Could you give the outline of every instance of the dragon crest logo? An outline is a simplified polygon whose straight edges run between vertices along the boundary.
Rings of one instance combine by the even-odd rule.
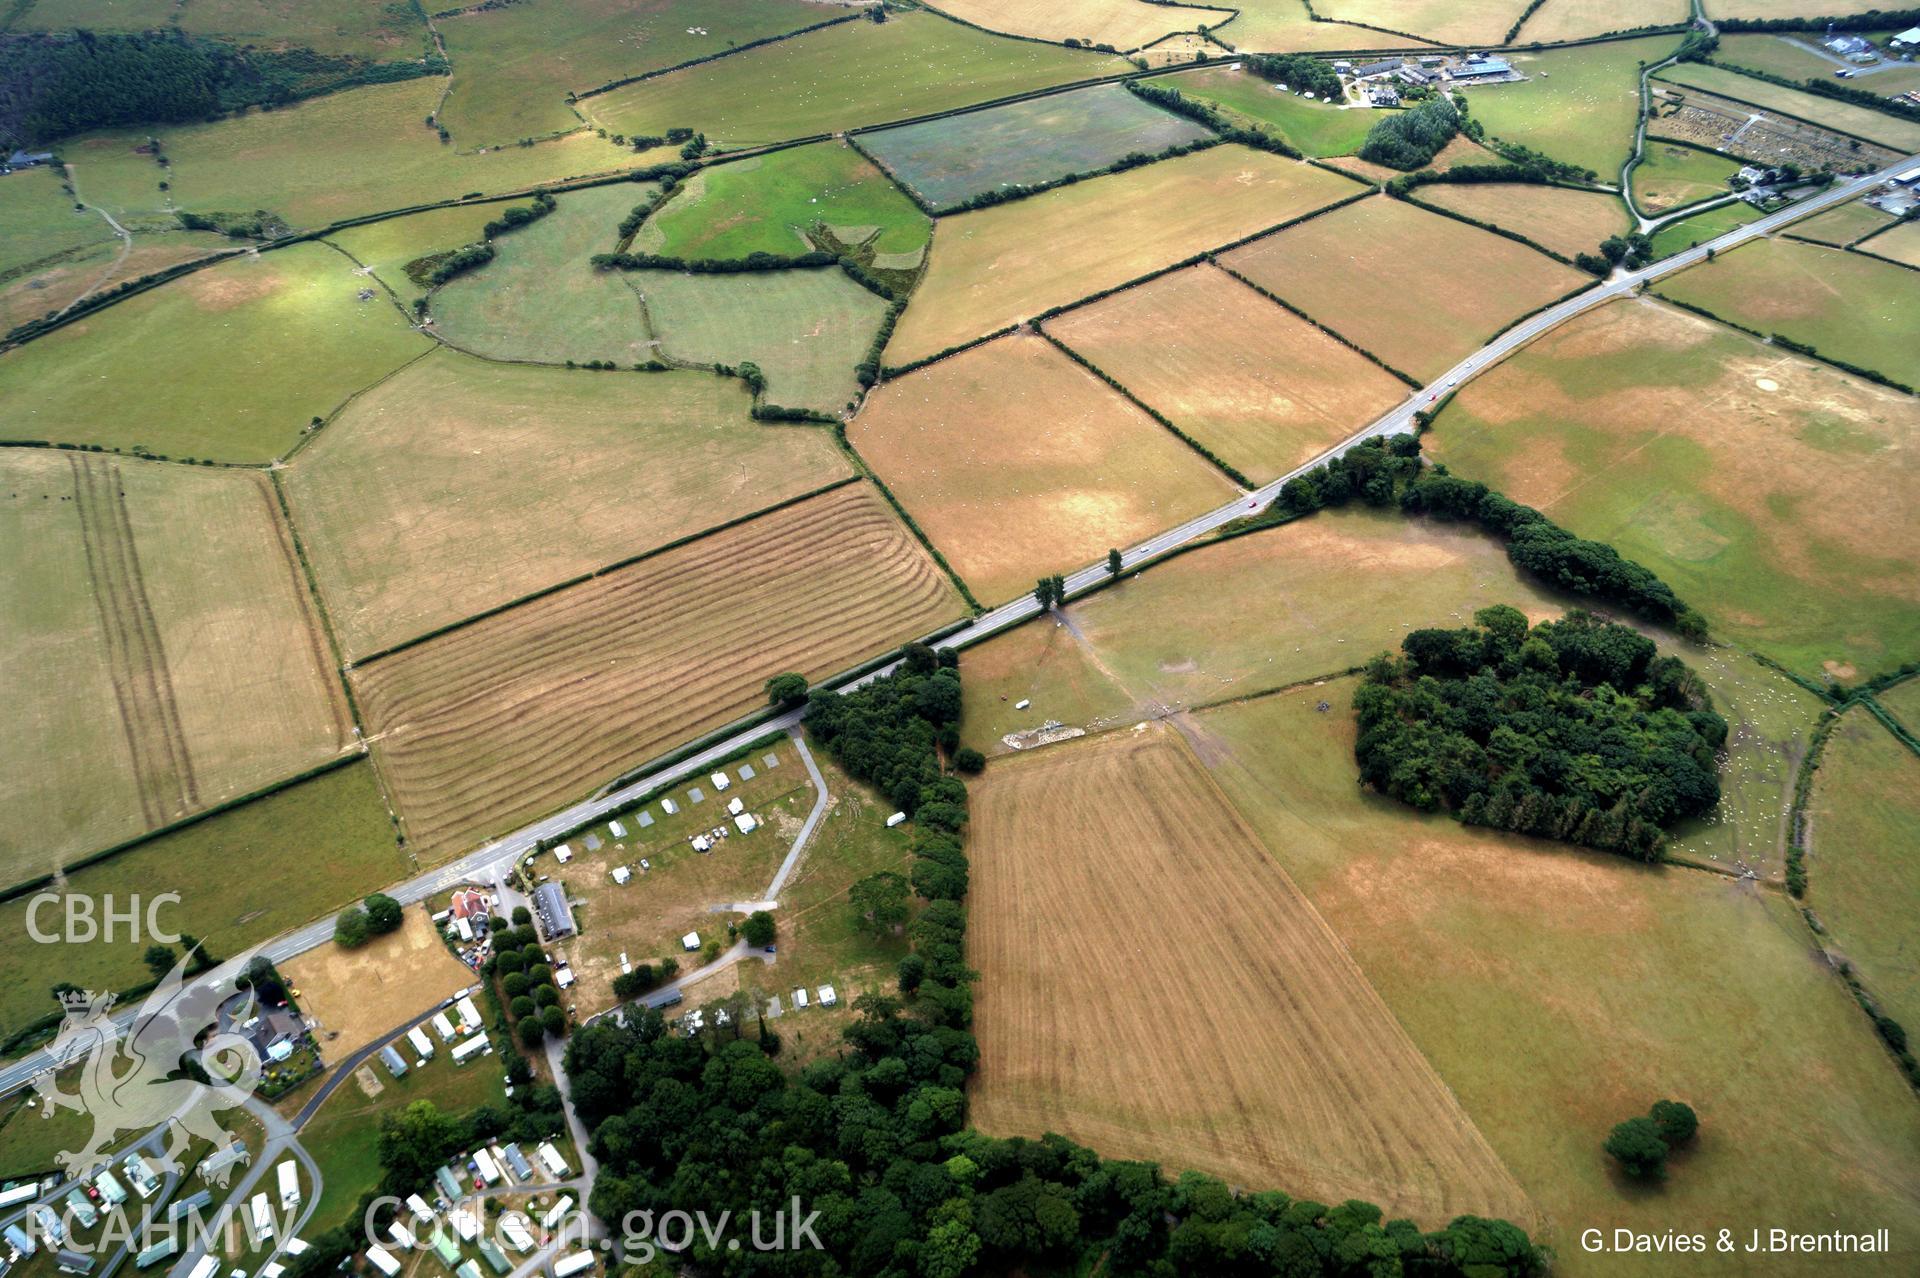
[[[108,1163],[107,1153],[124,1134],[170,1128],[168,1144],[157,1161],[161,1172],[183,1170],[182,1157],[196,1138],[213,1143],[215,1155],[245,1148],[219,1121],[218,1115],[246,1103],[260,1079],[263,1064],[253,1043],[237,1030],[257,1011],[257,998],[238,984],[254,954],[249,952],[188,978],[185,957],[167,974],[134,1013],[114,1015],[115,996],[78,991],[63,998],[66,1013],[48,1052],[64,1072],[77,1066],[77,1091],[62,1090],[58,1074],[50,1073],[36,1085],[36,1096],[49,1117],[57,1109],[75,1110],[94,1120],[90,1138],[82,1149],[61,1151],[55,1158],[70,1179],[90,1176]],[[223,1187],[232,1171],[231,1163],[209,1178]]]

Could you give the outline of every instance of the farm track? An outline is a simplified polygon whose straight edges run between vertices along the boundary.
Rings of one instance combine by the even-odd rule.
[[[68,460],[85,555],[106,649],[108,668],[126,738],[143,816],[149,826],[160,825],[200,806],[200,799],[162,639],[148,598],[116,463],[105,458],[71,455]]]
[[[1181,737],[1158,725],[999,764],[974,803],[974,905],[981,1061],[973,1109],[983,1129],[1013,1135],[1058,1130],[1124,1156],[1161,1158],[1246,1183],[1282,1183],[1330,1201],[1358,1195],[1434,1226],[1464,1211],[1526,1221],[1533,1215],[1526,1196],[1318,913],[1281,869]]]
[[[832,671],[949,618],[960,608],[947,582],[923,551],[900,530],[872,489],[852,485],[356,669],[355,678],[377,750],[412,838],[429,853],[469,837],[489,821],[525,816],[620,771],[622,764],[751,709],[766,678],[786,670]],[[746,650],[750,616],[763,610],[795,619],[774,642]]]

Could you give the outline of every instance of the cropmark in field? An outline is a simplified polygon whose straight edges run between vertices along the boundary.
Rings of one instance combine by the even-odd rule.
[[[1574,289],[1591,277],[1516,242],[1382,195],[1342,208],[1223,255],[1221,262],[1392,366],[1425,381],[1436,377],[1489,340],[1505,323]]]
[[[0,814],[10,835],[0,847],[0,878],[9,883],[51,871],[67,860],[211,807],[327,760],[352,744],[352,725],[267,477],[245,471],[215,471],[56,450],[0,449],[0,542],[11,549],[0,579],[0,664],[21,676],[11,681],[11,765],[0,771]]]
[[[1652,301],[1622,301],[1565,325],[1462,389],[1426,437],[1429,454],[1465,477],[1483,480],[1517,501],[1537,507],[1578,535],[1603,540],[1654,571],[1707,617],[1715,635],[1769,655],[1807,677],[1854,681],[1898,665],[1920,649],[1920,578],[1912,550],[1920,541],[1912,490],[1920,416],[1913,400]]]
[[[347,398],[432,347],[349,258],[327,246],[309,243],[217,264],[120,302],[0,356],[0,399],[6,403],[6,436],[189,458],[258,463],[274,459],[295,446],[314,418],[329,415]]]
[[[764,680],[792,669],[819,678],[956,619],[963,609],[950,584],[866,483],[839,488],[355,668],[353,678],[374,738],[375,753],[417,853],[436,858],[549,810],[680,742],[764,705]]]
[[[1204,264],[1165,276],[1047,321],[1046,330],[1255,482],[1266,482],[1308,461],[1406,398],[1408,387],[1373,363],[1215,266]]]
[[[905,506],[921,529],[983,602],[1000,602],[1031,588],[1036,577],[1069,570],[1233,498],[1236,489],[1223,475],[1156,422],[1039,336],[1015,333],[882,385],[848,427],[847,439]]]
[[[285,472],[287,499],[341,644],[355,658],[812,490],[849,474],[848,465],[826,431],[753,422],[744,384],[699,372],[590,373],[484,362],[448,350],[424,358],[355,401]]]
[[[1526,1197],[1326,926],[1171,728],[1156,724],[993,764],[973,800],[970,960],[981,970],[975,1021],[982,1057],[972,1090],[972,1115],[984,1130],[1010,1136],[1059,1132],[1118,1156],[1207,1171],[1251,1190],[1274,1188],[1330,1202],[1356,1196],[1432,1227],[1464,1212],[1526,1221],[1532,1214]]]
[[[1115,83],[1074,90],[862,135],[860,144],[930,205],[944,209],[1009,187],[1040,184],[1071,174],[1104,169],[1131,153],[1150,155],[1213,137],[1211,131],[1189,119],[1164,111]]]
[[[904,365],[1282,223],[1353,195],[1360,188],[1335,174],[1264,152],[1224,145],[1141,168],[1088,180],[1018,201],[943,219],[931,253],[928,270],[885,353],[890,364]]]

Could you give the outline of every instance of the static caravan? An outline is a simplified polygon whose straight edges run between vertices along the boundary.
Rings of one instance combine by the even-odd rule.
[[[288,1239],[285,1245],[286,1254],[297,1257],[306,1253],[311,1248],[303,1240],[295,1237]]]
[[[219,1266],[219,1259],[213,1255],[204,1255],[195,1264],[188,1278],[212,1278]]]
[[[276,1168],[277,1183],[280,1204],[283,1209],[291,1210],[299,1205],[301,1198],[296,1163],[291,1159],[287,1159],[278,1164]]]
[[[557,1179],[568,1179],[571,1175],[571,1170],[558,1153],[552,1142],[543,1142],[537,1147],[536,1154],[542,1165],[550,1175]]]
[[[541,1220],[542,1228],[550,1232],[555,1229],[573,1206],[574,1200],[571,1195],[563,1194]]]
[[[469,1258],[462,1261],[455,1269],[456,1278],[481,1278],[480,1271],[478,1265],[473,1259]]]
[[[130,1153],[121,1161],[123,1167],[141,1198],[149,1198],[160,1188],[161,1180],[138,1153]]]
[[[512,1267],[504,1254],[490,1239],[483,1237],[478,1241],[478,1249],[482,1257],[497,1274],[506,1275]]]
[[[396,1246],[405,1250],[412,1250],[418,1248],[418,1240],[415,1234],[397,1219],[388,1228],[388,1237]]]
[[[378,1270],[388,1278],[392,1278],[400,1272],[401,1266],[398,1260],[384,1248],[376,1244],[369,1246],[366,1255],[367,1260]]]
[[[257,1278],[283,1278],[285,1270],[284,1266],[276,1262],[270,1262],[258,1272]]]
[[[473,1161],[480,1177],[490,1186],[498,1184],[503,1178],[500,1170],[490,1153],[484,1149],[475,1150]]]
[[[418,1025],[408,1031],[408,1039],[418,1059],[422,1063],[434,1057],[434,1048],[432,1042]]]
[[[517,1211],[503,1214],[499,1221],[499,1228],[507,1243],[515,1252],[524,1253],[533,1247],[533,1238],[526,1226],[525,1219]]]
[[[515,1179],[523,1182],[531,1180],[535,1171],[517,1144],[507,1144],[501,1151],[507,1167]]]
[[[470,1242],[478,1238],[481,1230],[481,1222],[474,1213],[463,1207],[450,1212],[449,1221],[461,1241]]]
[[[453,1023],[443,1011],[434,1014],[430,1022],[435,1031],[443,1042],[452,1042],[457,1032]]]
[[[596,1259],[590,1250],[581,1250],[556,1259],[553,1266],[554,1278],[569,1278],[593,1267]]]
[[[27,1231],[23,1230],[18,1224],[8,1224],[0,1234],[19,1256],[33,1256],[37,1251],[37,1244]]]
[[[268,1198],[265,1192],[258,1192],[250,1200],[248,1212],[250,1228],[256,1247],[273,1237],[274,1225]]]
[[[0,1209],[31,1201],[39,1195],[38,1182],[30,1180],[0,1191]]]
[[[444,1231],[436,1231],[432,1239],[432,1247],[444,1265],[450,1269],[459,1261],[459,1248],[452,1235]]]
[[[456,1002],[455,1009],[459,1016],[462,1029],[469,1031],[480,1028],[483,1022],[480,1013],[470,996],[463,995]]]
[[[171,1234],[154,1242],[135,1256],[134,1265],[138,1268],[148,1268],[174,1255],[178,1248],[178,1239]]]
[[[36,1208],[33,1214],[39,1224],[42,1237],[57,1245],[65,1241],[66,1231],[58,1213],[49,1204]]]
[[[103,1169],[96,1177],[94,1183],[104,1201],[111,1205],[117,1205],[126,1201],[128,1196],[127,1191],[113,1175],[111,1171]],[[208,1169],[208,1165],[215,1159],[226,1157],[227,1162],[234,1161],[230,1151],[220,1151],[201,1163],[201,1169],[203,1173]]]
[[[98,1222],[98,1214],[82,1190],[74,1188],[65,1196],[65,1203],[70,1217],[78,1221],[80,1228],[90,1228]]]
[[[207,1190],[200,1190],[190,1195],[176,1199],[169,1205],[168,1212],[169,1220],[177,1220],[205,1210],[212,1205],[212,1193]]]
[[[408,1071],[407,1065],[399,1052],[390,1044],[381,1048],[379,1054],[390,1073],[396,1079],[403,1077]]]
[[[452,1059],[456,1065],[462,1064],[478,1055],[484,1054],[490,1050],[488,1039],[483,1032],[455,1046],[452,1052]]]
[[[444,1197],[451,1202],[459,1200],[464,1195],[464,1187],[456,1175],[448,1167],[437,1168],[435,1175],[438,1185]]]

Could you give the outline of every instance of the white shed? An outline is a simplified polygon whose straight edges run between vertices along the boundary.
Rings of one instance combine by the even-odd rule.
[[[696,930],[687,934],[680,939],[683,949],[687,951],[694,951],[700,948],[700,938]]]
[[[734,815],[738,815],[745,810],[744,800],[737,796],[728,802],[727,809],[730,814]]]
[[[902,811],[896,811],[888,817],[885,823],[888,828],[896,827],[906,821],[906,814]]]
[[[731,781],[727,774],[723,771],[718,771],[710,775],[710,782],[717,791],[723,791],[729,788]]]
[[[817,988],[817,996],[819,1004],[826,1007],[837,1005],[837,994],[832,985],[824,985]]]
[[[808,1007],[808,991],[803,987],[796,987],[792,995],[792,1005],[799,1010]]]
[[[631,870],[625,866],[617,866],[611,872],[612,881],[617,885],[624,885],[631,879]]]
[[[734,823],[741,834],[751,833],[759,825],[756,819],[751,813],[741,813],[734,818]]]

